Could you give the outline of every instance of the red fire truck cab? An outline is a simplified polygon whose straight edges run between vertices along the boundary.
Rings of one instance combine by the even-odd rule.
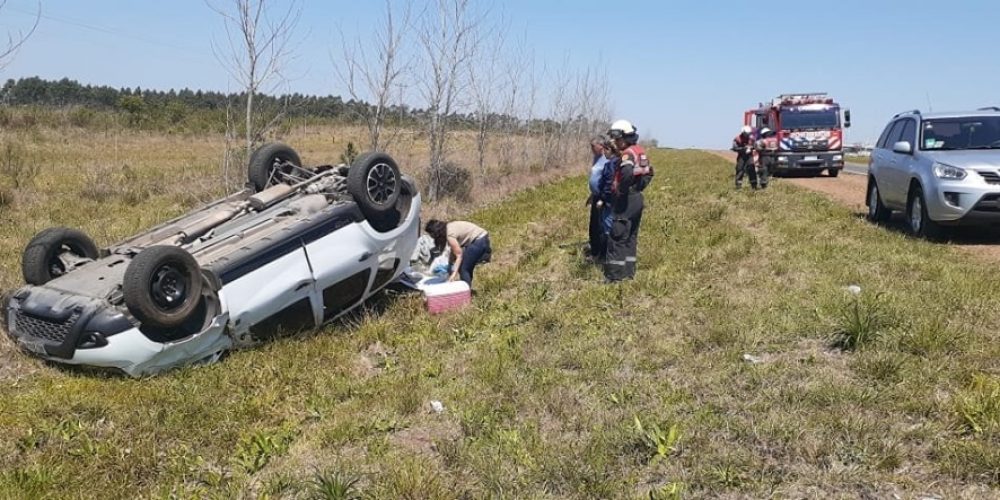
[[[844,166],[843,145],[843,128],[850,127],[850,111],[845,109],[842,116],[840,105],[825,93],[809,93],[805,94],[783,94],[766,103],[760,103],[757,108],[748,110],[744,113],[744,125],[752,126],[756,138],[765,126],[775,132],[770,138],[765,138],[765,149],[759,152],[762,160],[770,160],[771,170],[776,175],[794,171],[816,176],[825,169],[830,176],[836,177]]]

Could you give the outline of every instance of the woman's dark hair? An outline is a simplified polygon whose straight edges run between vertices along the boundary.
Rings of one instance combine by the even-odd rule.
[[[447,242],[447,223],[436,219],[430,219],[425,226],[425,231],[434,239],[435,245],[438,249],[445,249]]]

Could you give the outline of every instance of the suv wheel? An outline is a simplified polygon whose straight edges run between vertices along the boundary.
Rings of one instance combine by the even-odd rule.
[[[130,312],[145,325],[157,328],[175,328],[185,323],[196,310],[201,300],[203,284],[199,265],[192,255],[180,247],[164,246],[148,247],[137,254],[131,261],[126,269],[123,284],[124,299]]]
[[[276,181],[275,174],[280,171],[286,173],[291,169],[285,164],[289,163],[301,169],[302,163],[296,151],[287,145],[280,143],[266,143],[253,152],[248,163],[248,179],[257,193],[273,185]]]
[[[393,229],[398,221],[396,205],[402,189],[402,179],[398,164],[386,153],[370,152],[358,156],[351,165],[347,177],[347,189],[371,225],[378,231],[384,232]]]
[[[942,235],[943,231],[940,225],[928,217],[925,198],[923,194],[922,189],[919,185],[915,185],[911,191],[907,208],[907,219],[910,231],[915,236],[933,240],[939,239]]]
[[[99,256],[99,250],[91,238],[81,231],[74,229],[62,227],[44,229],[34,237],[25,248],[22,257],[22,273],[26,283],[33,285],[41,285],[66,273],[69,269],[61,256],[65,251],[78,258],[96,260]]]
[[[867,199],[868,211],[867,218],[872,222],[879,224],[884,224],[891,218],[891,210],[886,207],[882,202],[880,194],[876,182],[874,178],[869,178]]]

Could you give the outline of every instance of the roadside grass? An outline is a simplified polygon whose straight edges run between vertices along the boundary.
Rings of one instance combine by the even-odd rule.
[[[438,318],[424,314],[419,296],[396,294],[343,323],[232,354],[217,365],[186,368],[141,381],[54,367],[8,352],[26,372],[12,375],[0,388],[0,497],[215,498],[481,498],[875,497],[933,495],[991,498],[1000,494],[1000,346],[996,327],[1000,301],[1000,272],[942,245],[922,242],[868,224],[820,196],[777,181],[767,192],[734,192],[726,161],[697,151],[654,151],[657,177],[649,191],[641,235],[638,278],[620,285],[603,286],[598,269],[581,264],[586,229],[585,182],[577,178],[531,188],[469,216],[492,232],[494,261],[477,272],[478,295],[472,308]],[[125,220],[137,227],[164,216],[117,204],[113,211],[90,213],[95,226]],[[430,401],[442,401],[443,413],[432,411]],[[5,266],[3,283],[17,280]]]
[[[868,165],[870,158],[869,156],[845,155],[845,161],[856,164],[863,165]]]

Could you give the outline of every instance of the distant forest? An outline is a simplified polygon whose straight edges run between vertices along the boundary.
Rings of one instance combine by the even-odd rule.
[[[227,108],[231,109],[234,116],[240,116],[244,101],[243,94],[185,89],[164,91],[137,88],[85,85],[67,78],[56,81],[33,77],[7,80],[0,92],[0,104],[13,107],[66,108],[80,107],[95,111],[121,111],[136,125],[161,126],[220,120],[224,122]],[[363,116],[367,103],[351,100],[345,101],[339,96],[314,96],[295,93],[276,96],[261,94],[255,95],[255,105],[262,110],[280,110],[286,118],[316,118],[352,123]],[[393,106],[387,114],[388,121],[397,125],[418,124],[430,115],[423,110],[402,106]],[[475,122],[472,115],[454,114],[452,123],[459,127],[473,127]],[[520,122],[517,118],[495,115],[490,119],[493,124]],[[86,121],[87,113],[77,113],[78,117],[75,121]],[[537,125],[546,126],[548,120],[538,120]],[[200,120],[192,120],[192,115],[198,115]]]

